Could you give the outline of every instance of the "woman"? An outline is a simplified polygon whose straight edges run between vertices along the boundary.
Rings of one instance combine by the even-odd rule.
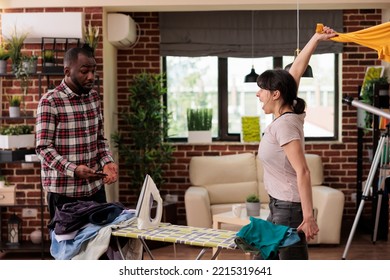
[[[319,230],[313,214],[313,209],[310,174],[304,155],[304,139],[303,126],[305,115],[305,101],[297,96],[299,82],[308,64],[310,58],[319,42],[336,36],[336,32],[325,26],[322,33],[315,33],[295,60],[289,71],[283,70],[267,70],[258,77],[257,83],[260,88],[256,95],[263,104],[262,108],[266,114],[273,114],[274,118],[273,122],[266,128],[259,147],[258,158],[262,161],[264,168],[264,179],[265,187],[270,197],[270,214],[268,221],[298,229],[301,241],[294,245],[280,250],[279,259],[308,259],[307,241],[313,239]]]

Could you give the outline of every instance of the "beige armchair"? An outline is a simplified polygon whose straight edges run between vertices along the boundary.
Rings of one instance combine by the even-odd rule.
[[[252,153],[244,153],[240,154],[219,156],[208,156],[192,157],[189,169],[191,185],[186,191],[185,196],[185,202],[187,225],[199,227],[212,227],[212,216],[219,213],[230,211],[233,204],[244,203],[247,195],[253,193],[259,194],[262,205],[262,208],[268,208],[269,198],[264,188],[263,179],[263,170],[261,164]],[[340,234],[344,203],[344,195],[341,191],[322,185],[323,181],[323,167],[321,157],[313,154],[305,154],[310,170],[313,189],[313,202],[317,221],[320,231],[315,240],[311,241],[312,244],[339,244],[340,240]]]

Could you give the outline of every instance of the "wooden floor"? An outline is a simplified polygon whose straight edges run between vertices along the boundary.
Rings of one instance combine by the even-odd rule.
[[[371,240],[371,236],[366,234],[355,234],[352,243],[346,251],[346,245],[347,236],[341,245],[309,245],[309,260],[342,260],[344,255],[346,260],[390,260],[390,241],[377,240],[374,244]],[[175,250],[173,246],[168,246],[152,250],[152,254],[156,260],[168,260],[177,259],[182,260],[195,259],[200,251],[200,247],[182,245],[178,244],[176,247],[176,258],[175,255]],[[250,255],[246,254],[239,250],[223,250],[219,256],[219,260],[245,260],[252,259]],[[209,249],[202,259],[211,259],[211,252]],[[145,255],[145,259],[150,259],[146,253]]]
[[[390,241],[377,240],[374,244],[371,240],[371,234],[362,234],[356,231],[350,246],[346,251],[346,243],[348,236],[342,237],[342,243],[339,245],[309,245],[309,256],[310,260],[342,260],[343,256],[345,256],[347,260],[390,260]],[[172,260],[176,259],[181,260],[191,260],[196,258],[202,248],[198,247],[182,245],[178,244],[175,249],[172,245],[153,249],[152,252],[156,260]],[[252,259],[250,255],[244,253],[239,250],[224,250],[220,253],[219,260],[245,260]],[[4,255],[0,255],[0,259],[18,260],[35,259],[42,259],[41,253],[8,253]],[[209,249],[201,259],[211,259],[211,251]],[[51,259],[50,255],[46,254],[44,259]],[[145,255],[145,259],[150,259],[146,253]]]

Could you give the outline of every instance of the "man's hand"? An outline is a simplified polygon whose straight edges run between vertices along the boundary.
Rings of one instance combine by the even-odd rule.
[[[103,173],[108,174],[103,179],[104,184],[111,184],[116,182],[118,178],[118,165],[112,162],[103,166]]]
[[[101,174],[103,173],[98,173],[93,169],[85,165],[79,165],[75,170],[75,176],[79,178],[95,181],[101,179],[103,175]]]

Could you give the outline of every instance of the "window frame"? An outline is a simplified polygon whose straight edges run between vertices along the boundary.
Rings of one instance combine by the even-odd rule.
[[[213,142],[223,141],[230,142],[240,142],[240,133],[229,133],[228,130],[228,57],[218,57],[218,136],[213,138]],[[339,64],[340,54],[336,53],[334,55],[334,63],[335,67],[334,78],[334,90],[335,88],[334,97],[334,136],[328,137],[305,137],[305,141],[310,141],[314,142],[321,141],[336,141],[339,137],[339,99]],[[283,67],[283,57],[273,57],[274,69]],[[169,141],[174,142],[186,142],[188,138],[186,137],[176,137],[172,138],[168,136]],[[167,73],[167,65],[166,56],[162,56],[162,68],[164,73]],[[166,111],[168,109],[167,105],[168,97],[168,90],[163,98]],[[167,86],[167,80],[165,80],[165,86]]]

